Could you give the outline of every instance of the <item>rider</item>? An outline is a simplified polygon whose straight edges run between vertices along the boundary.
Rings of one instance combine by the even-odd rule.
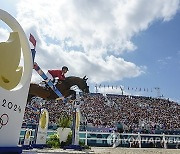
[[[69,71],[69,70],[67,66],[63,66],[61,70],[48,70],[47,74],[48,78],[52,80],[55,86],[57,84],[58,80],[62,81],[65,80],[65,73],[66,75],[67,71]]]

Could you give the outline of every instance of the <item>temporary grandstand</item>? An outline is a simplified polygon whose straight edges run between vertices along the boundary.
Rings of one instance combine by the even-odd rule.
[[[84,141],[86,144],[94,146],[112,146],[112,142],[109,142],[108,139],[112,133],[116,133],[120,132],[121,134],[118,142],[118,146],[123,146],[130,147],[128,146],[141,147],[169,147],[179,148],[180,140],[180,105],[176,102],[161,98],[156,98],[141,96],[137,96],[108,94],[104,95],[100,93],[90,93],[81,99],[80,112],[81,112],[80,135],[80,139]],[[57,127],[56,123],[58,118],[67,115],[72,116],[72,108],[71,103],[65,104],[60,101],[46,101],[36,97],[31,100],[32,101],[27,103],[22,128],[30,128],[35,129],[37,125],[38,121],[38,109],[42,108],[46,108],[48,110],[50,118],[49,127],[49,133],[56,131]],[[159,140],[155,145],[155,140]],[[169,140],[171,143],[167,144]],[[124,143],[125,140],[128,143]]]

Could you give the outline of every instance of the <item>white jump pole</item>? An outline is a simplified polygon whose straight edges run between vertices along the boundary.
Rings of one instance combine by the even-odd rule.
[[[72,133],[73,131],[72,136],[72,145],[79,145],[79,132],[80,118],[80,111],[79,106],[80,100],[80,96],[78,91],[76,91],[76,99],[74,103],[73,110],[73,129]]]

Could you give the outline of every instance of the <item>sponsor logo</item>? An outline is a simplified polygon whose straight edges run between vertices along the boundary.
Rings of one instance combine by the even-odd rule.
[[[9,116],[8,115],[4,113],[4,115],[3,113],[0,117],[0,129],[4,126],[6,126],[7,125],[9,120]]]
[[[43,111],[40,118],[40,125],[41,129],[45,129],[47,126],[47,115],[45,111]]]

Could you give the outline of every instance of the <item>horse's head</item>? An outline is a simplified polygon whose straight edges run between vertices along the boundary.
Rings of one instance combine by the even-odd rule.
[[[68,77],[66,77],[65,84],[66,85],[68,85],[67,89],[69,86],[69,88],[75,85],[77,85],[80,90],[85,93],[89,93],[89,85],[88,87],[86,80],[87,82],[88,77],[87,79],[85,75],[83,78],[72,76]]]

